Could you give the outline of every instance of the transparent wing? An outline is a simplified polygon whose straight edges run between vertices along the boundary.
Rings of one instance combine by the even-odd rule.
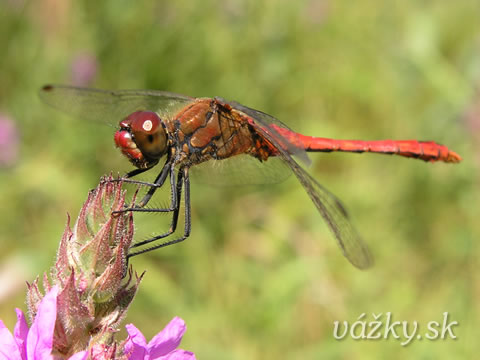
[[[266,114],[260,116],[256,113],[247,108],[248,113],[243,106],[240,110],[253,117],[253,125],[258,133],[262,135],[276,147],[279,152],[279,156],[295,175],[307,192],[316,207],[324,219],[337,240],[337,243],[345,257],[355,266],[361,269],[365,269],[369,267],[373,264],[373,258],[368,248],[361,238],[352,224],[346,211],[340,200],[321,185],[313,178],[293,159],[291,150],[281,145],[289,141],[279,134],[271,131],[268,125],[272,123],[271,117]],[[282,127],[286,127],[280,123]]]
[[[122,90],[114,91],[73,87],[60,85],[46,85],[40,90],[39,95],[42,100],[53,107],[79,118],[99,122],[103,122],[117,126],[118,122],[134,111],[141,110],[155,111],[165,120],[169,120],[173,115],[188,104],[193,102],[194,98],[167,92],[148,90]]]
[[[345,257],[355,266],[360,269],[365,269],[373,265],[373,258],[367,246],[357,232],[350,220],[348,214],[339,199],[322,186],[313,178],[290,157],[285,157],[283,153],[282,156],[290,166],[305,189],[337,240],[337,243]]]
[[[281,158],[270,157],[267,161],[261,162],[257,159],[249,155],[238,155],[236,156],[222,160],[211,160],[191,167],[190,172],[193,181],[205,184],[227,186],[250,185],[275,184],[284,181],[291,173],[290,169]]]

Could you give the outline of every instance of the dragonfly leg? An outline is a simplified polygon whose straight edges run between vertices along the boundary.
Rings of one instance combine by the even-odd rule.
[[[133,180],[127,182],[143,185],[150,186],[150,189],[141,201],[133,207],[126,208],[113,213],[122,213],[127,211],[144,212],[170,212],[175,210],[177,206],[176,203],[176,195],[175,178],[174,163],[167,162],[164,166],[162,170],[153,183],[149,183],[138,181]],[[170,173],[171,199],[171,204],[169,208],[159,209],[151,209],[145,208],[146,205],[152,197],[155,192],[158,188],[162,187],[166,179]]]
[[[155,236],[154,240],[150,239],[144,240],[136,243],[132,245],[132,248],[141,246],[154,241],[167,237],[175,232],[177,226],[180,207],[183,182],[183,177],[181,173],[178,174],[176,186],[176,192],[175,194],[176,198],[174,202],[172,199],[172,205],[174,208],[172,216],[172,220],[170,225],[169,230],[162,234]],[[152,212],[156,212],[156,209],[147,209]]]
[[[174,163],[167,161],[162,169],[162,170],[155,180],[154,185],[150,187],[149,191],[147,193],[143,198],[135,207],[140,208],[145,207],[152,197],[155,192],[158,188],[162,187],[169,173],[170,175],[170,180],[172,192],[171,196],[173,201],[174,197]],[[170,207],[170,209],[174,209],[173,203]]]
[[[170,170],[170,166],[169,163],[165,163],[165,164],[153,183],[146,181],[136,180],[132,180],[131,177],[142,173],[146,171],[150,170],[150,168],[146,169],[138,169],[131,171],[122,178],[109,180],[115,182],[121,182],[131,184],[141,185],[158,188],[162,186],[166,179],[168,174],[168,170]],[[140,170],[142,171],[135,171]]]
[[[142,173],[147,171],[151,169],[151,167],[146,168],[140,169],[138,168],[133,170],[129,172],[125,175],[125,178],[131,178]]]
[[[147,182],[135,180],[131,180],[131,178],[142,173],[147,171],[151,169],[152,168],[146,168],[142,169],[136,169],[129,172],[123,177],[116,179],[110,179],[106,181],[109,182],[118,182],[129,183],[148,186],[156,186],[156,184],[154,183]]]
[[[185,222],[184,233],[181,237],[151,246],[128,254],[127,259],[132,257],[138,255],[181,242],[185,240],[190,235],[191,229],[190,188],[190,184],[188,172],[188,168],[184,166],[179,172],[177,182],[177,193],[180,194],[183,186],[185,198]],[[162,234],[137,244],[143,245],[151,243],[161,239],[171,234],[172,233],[167,232],[168,235]],[[172,219],[172,227],[176,227],[178,216],[178,210],[174,214],[174,219]],[[178,208],[180,207],[180,195],[178,195]],[[140,246],[136,244],[135,246]]]

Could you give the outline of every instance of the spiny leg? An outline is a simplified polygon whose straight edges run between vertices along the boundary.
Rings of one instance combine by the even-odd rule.
[[[138,168],[133,170],[129,172],[125,175],[125,178],[131,178],[142,173],[147,171],[151,169],[151,167],[147,167],[149,168],[144,168],[142,169]]]
[[[141,169],[136,169],[129,172],[123,177],[115,179],[110,179],[106,181],[109,182],[118,182],[135,184],[148,186],[152,187],[153,186],[157,186],[157,184],[155,183],[148,182],[135,180],[131,180],[131,178],[135,176],[145,172],[151,170],[151,167],[147,168]],[[157,177],[156,181],[158,179],[158,175]]]
[[[173,189],[174,179],[174,162],[167,161],[162,169],[162,170],[155,180],[154,183],[155,185],[151,187],[147,193],[136,207],[141,207],[141,208],[145,207],[150,200],[157,189],[157,188],[162,187],[166,179],[168,174],[170,173],[171,188]],[[172,198],[174,195],[172,189]]]
[[[180,172],[177,178],[176,189],[176,197],[175,201],[171,200],[175,205],[172,216],[172,220],[168,231],[155,237],[151,239],[144,240],[136,243],[131,247],[133,248],[138,247],[149,243],[166,237],[170,235],[175,232],[177,226],[180,207],[183,182],[183,177]],[[147,209],[153,212],[155,212],[155,209]]]
[[[135,205],[135,208],[143,208],[149,201],[155,192],[158,188],[162,187],[168,175],[173,169],[173,162],[167,160],[163,167],[161,171],[156,178],[153,183],[135,180],[125,178],[121,180],[125,183],[129,183],[151,187],[147,193],[139,203]],[[138,174],[145,172],[143,171],[136,172],[135,170],[127,174],[127,177],[134,176]],[[173,184],[171,181],[171,187]],[[126,210],[131,210],[130,208]]]
[[[132,257],[138,255],[160,248],[175,244],[184,241],[190,235],[191,229],[191,223],[190,200],[190,184],[188,171],[188,167],[184,167],[180,169],[178,176],[178,181],[179,187],[178,191],[181,192],[182,181],[185,197],[185,222],[184,233],[181,237],[152,246],[151,247],[134,252],[127,255],[127,259]],[[159,235],[141,243],[146,244],[154,242],[162,238],[162,235]]]
[[[128,211],[143,212],[170,212],[175,210],[177,206],[176,201],[175,172],[174,162],[170,163],[166,163],[163,168],[160,174],[156,178],[154,183],[146,183],[135,181],[130,181],[133,183],[150,186],[150,189],[141,201],[133,207],[127,208],[114,212],[115,213],[120,213]],[[154,209],[145,208],[145,207],[157,189],[163,185],[166,179],[168,174],[170,174],[171,200],[170,208]]]

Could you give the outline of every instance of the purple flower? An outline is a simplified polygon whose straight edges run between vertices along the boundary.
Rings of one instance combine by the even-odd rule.
[[[0,360],[48,360],[53,359],[52,352],[53,339],[55,324],[57,313],[57,303],[58,287],[53,287],[44,297],[39,305],[35,320],[29,330],[24,314],[20,309],[16,309],[17,317],[17,322],[15,326],[13,336],[0,319]],[[87,358],[87,351],[82,351],[69,358],[71,360],[83,360]]]
[[[55,264],[49,272],[51,276],[43,275],[43,295],[38,277],[28,286],[27,297],[28,312],[32,326],[28,328],[24,314],[17,308],[18,320],[12,335],[0,320],[0,360],[90,360],[195,360],[194,354],[177,348],[186,329],[185,324],[180,318],[175,318],[157,335],[148,344],[139,330],[133,325],[127,325],[128,338],[122,341],[115,340],[118,329],[137,291],[143,275],[138,276],[128,264],[127,254],[133,239],[134,228],[132,213],[122,212],[111,215],[125,207],[125,193],[120,182],[109,177],[102,179],[97,188],[90,193],[72,230],[68,222],[60,243]]]
[[[142,333],[132,324],[125,325],[129,336],[127,339],[124,350],[130,360],[195,360],[195,355],[191,352],[186,351],[181,349],[177,349],[186,330],[185,322],[180,317],[175,317],[170,323],[147,344],[146,340]]]
[[[39,305],[35,320],[29,330],[24,314],[20,309],[16,309],[17,315],[17,322],[12,335],[0,319],[0,360],[52,360],[56,358],[51,354],[54,340],[54,331],[57,314],[57,299],[59,292],[58,287],[54,286],[43,298]],[[176,317],[147,344],[144,335],[132,324],[125,325],[129,336],[124,342],[123,355],[117,358],[121,359],[138,360],[195,360],[195,354],[181,349],[177,349],[186,330],[185,322],[180,317]],[[105,353],[109,350],[115,350],[115,346],[108,348],[97,347],[93,346],[91,355],[93,359],[112,359],[116,357],[105,357]],[[89,350],[78,352],[70,357],[69,360],[87,360]]]
[[[46,292],[55,285],[59,288],[57,299],[57,315],[53,340],[53,350],[65,359],[82,350],[91,350],[95,346],[104,348],[92,359],[103,359],[108,354],[115,355],[117,345],[114,337],[135,295],[143,275],[138,276],[127,264],[127,253],[133,238],[133,216],[128,212],[112,215],[113,211],[124,209],[125,197],[121,182],[113,182],[113,178],[109,177],[102,180],[99,186],[89,194],[72,230],[68,221],[57,252],[57,260],[49,272],[51,276],[43,275],[43,287]],[[40,287],[40,279],[36,278],[33,283],[28,285],[27,302],[32,323],[43,296]]]

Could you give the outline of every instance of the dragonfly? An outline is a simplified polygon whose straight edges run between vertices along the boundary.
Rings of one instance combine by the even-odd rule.
[[[213,182],[244,183],[272,183],[281,181],[293,173],[303,187],[331,231],[343,255],[357,268],[365,269],[373,265],[373,256],[352,223],[347,212],[339,199],[313,178],[300,164],[309,162],[307,152],[331,152],[335,151],[359,153],[367,152],[396,155],[431,162],[459,163],[462,159],[459,155],[445,146],[432,141],[402,140],[340,140],[304,135],[292,130],[273,116],[220,97],[210,98],[196,98],[163,91],[145,90],[105,90],[82,88],[60,85],[46,85],[40,91],[40,97],[45,103],[77,117],[116,125],[117,129],[114,135],[114,143],[136,168],[122,177],[125,181],[147,186],[148,191],[138,203],[127,208],[123,211],[142,212],[163,212],[172,214],[170,226],[167,231],[134,244],[128,258],[183,241],[191,234],[190,174],[209,174]],[[157,189],[163,186],[168,179],[170,183],[170,206],[163,208],[146,207]],[[130,178],[152,169],[160,163],[160,171],[153,182],[136,181]],[[182,193],[184,197],[184,211],[185,223],[182,235],[176,234],[181,205]]]

